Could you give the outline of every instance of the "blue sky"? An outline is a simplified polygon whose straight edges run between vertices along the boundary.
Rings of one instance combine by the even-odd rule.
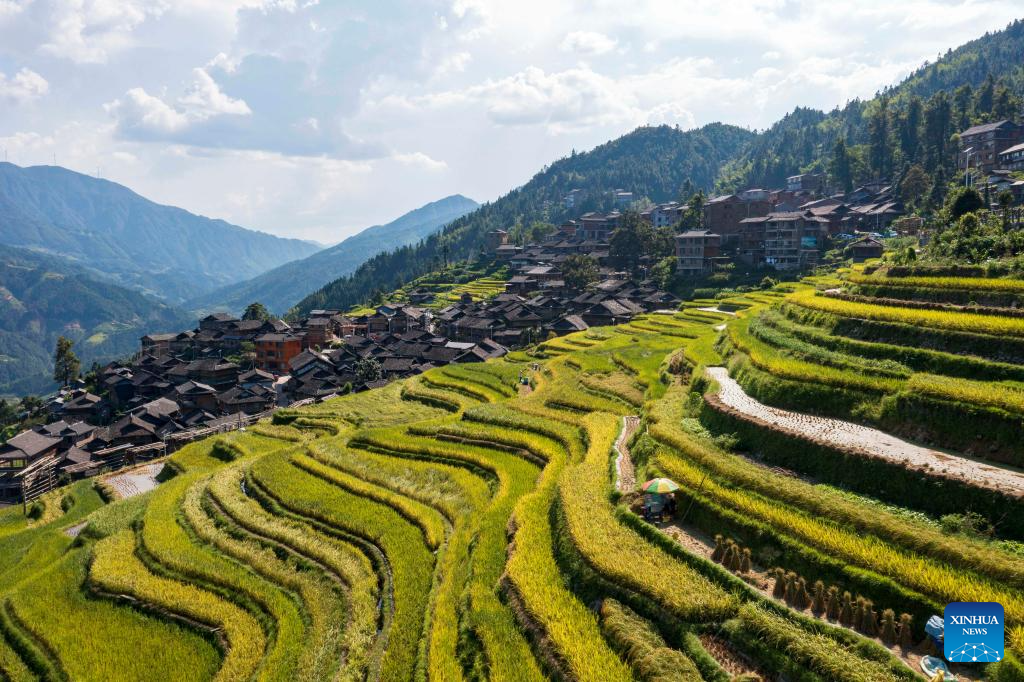
[[[527,180],[540,166],[575,150],[588,149],[646,123],[667,123],[687,128],[718,120],[754,128],[766,127],[797,105],[828,109],[899,80],[925,60],[1022,15],[1018,0],[822,2],[818,0],[656,0],[575,2],[556,0],[376,0],[372,2],[313,0],[0,0],[0,143],[10,161],[26,166],[53,162],[120,182],[153,199],[277,234],[332,242],[447,194],[462,193],[481,201],[493,199]]]

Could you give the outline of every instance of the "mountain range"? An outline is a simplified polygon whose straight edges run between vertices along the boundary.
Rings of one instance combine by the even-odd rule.
[[[130,354],[138,348],[139,337],[145,334],[187,328],[195,322],[192,316],[156,298],[93,277],[88,270],[60,258],[6,245],[0,255],[0,393],[18,395],[46,391],[53,387],[51,354],[58,336],[66,336],[75,342],[74,350],[82,361],[84,371],[93,360],[103,360]]]
[[[92,177],[54,166],[21,167],[5,162],[0,164],[0,243],[42,252],[79,264],[97,276],[178,304],[224,285],[245,280],[284,263],[311,255],[322,247],[309,242],[282,238],[199,216],[179,208],[157,204],[116,183]]]
[[[262,302],[270,311],[282,314],[306,295],[331,281],[349,274],[370,258],[382,252],[417,243],[445,225],[479,207],[478,203],[461,195],[452,195],[417,208],[386,224],[369,227],[337,244],[306,257],[274,268],[251,279],[223,287],[190,301],[187,307],[198,310],[225,310],[238,314],[250,303],[256,301]]]
[[[121,185],[53,166],[24,168],[0,162],[0,243],[5,248],[0,260],[0,395],[51,391],[52,352],[58,335],[71,338],[84,366],[135,352],[139,336],[194,327],[197,308],[240,311],[250,302],[259,301],[280,313],[326,282],[349,273],[368,258],[384,250],[416,242],[479,205],[459,194],[425,205],[388,224],[371,227],[328,249],[305,241],[276,237],[152,202]]]
[[[314,308],[344,308],[366,299],[374,291],[389,291],[437,267],[442,258],[464,258],[481,249],[487,231],[540,221],[556,222],[589,210],[608,209],[610,189],[623,188],[655,202],[686,198],[687,192],[700,188],[728,192],[750,187],[779,187],[789,175],[814,171],[829,171],[838,146],[851,172],[842,183],[888,177],[898,183],[911,164],[922,164],[938,185],[955,170],[955,133],[975,123],[1020,116],[1024,82],[1024,21],[1018,19],[999,32],[986,34],[921,67],[897,85],[885,88],[870,100],[854,100],[828,113],[800,107],[766,130],[755,132],[715,122],[690,132],[664,126],[642,128],[587,152],[556,160],[522,186],[471,213],[415,246],[398,249],[372,258],[349,276],[333,281],[299,302],[294,311],[300,314]],[[585,201],[568,211],[560,200],[571,189],[582,189]]]
[[[610,209],[614,204],[611,194],[616,188],[628,188],[636,196],[658,201],[678,199],[684,188],[710,187],[715,181],[724,163],[740,152],[756,136],[753,132],[734,126],[714,123],[695,130],[685,131],[667,126],[645,127],[584,153],[574,153],[547,166],[524,185],[462,217],[418,244],[383,253],[367,261],[351,275],[334,281],[300,301],[294,310],[300,314],[318,307],[346,308],[364,300],[375,290],[390,291],[435,268],[445,259],[460,260],[479,252],[488,231],[541,222],[559,222],[590,210]],[[577,187],[585,190],[580,202],[569,209],[561,199]]]

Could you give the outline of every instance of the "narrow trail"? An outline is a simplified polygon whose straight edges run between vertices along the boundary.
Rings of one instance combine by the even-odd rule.
[[[634,491],[636,487],[635,469],[631,457],[628,444],[639,427],[640,420],[638,416],[633,415],[622,417],[622,426],[619,435],[614,444],[614,448],[617,454],[616,461],[616,468],[617,474],[616,487],[619,492],[626,493]]]
[[[749,396],[724,367],[708,367],[707,374],[719,384],[718,401],[723,405],[768,428],[795,435],[825,446],[883,459],[962,481],[972,485],[992,489],[1019,496],[1024,496],[1024,471],[990,464],[964,456],[941,452],[912,444],[880,430],[841,420],[794,412],[766,405]]]

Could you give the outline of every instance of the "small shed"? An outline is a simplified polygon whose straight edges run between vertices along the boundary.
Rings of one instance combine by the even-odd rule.
[[[848,251],[854,262],[863,262],[869,259],[881,257],[884,250],[883,244],[879,241],[871,237],[865,237],[848,245]]]

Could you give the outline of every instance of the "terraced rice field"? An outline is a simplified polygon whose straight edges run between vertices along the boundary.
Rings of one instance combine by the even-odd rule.
[[[1024,648],[1024,557],[1015,551],[1013,530],[998,523],[991,538],[950,534],[938,523],[927,480],[916,474],[899,481],[905,499],[867,490],[859,481],[878,476],[869,463],[773,445],[771,439],[791,437],[784,425],[764,419],[744,431],[716,410],[705,366],[722,387],[740,384],[772,407],[770,380],[826,386],[877,400],[914,386],[928,399],[954,392],[977,409],[1014,415],[1015,363],[921,348],[859,355],[815,342],[833,336],[837,311],[814,309],[809,287],[790,295],[770,291],[732,302],[733,316],[691,307],[675,315],[648,315],[615,329],[598,329],[550,340],[501,362],[444,367],[386,388],[275,414],[275,422],[191,444],[169,458],[156,486],[106,504],[87,481],[49,498],[38,521],[24,520],[17,509],[0,511],[0,680],[216,679],[221,680],[751,680],[749,675],[804,680],[916,680],[925,618],[953,599],[996,599],[1005,605],[1012,635],[1008,660],[979,671],[997,680],[1021,679],[1017,656]],[[672,527],[643,520],[638,484],[660,474],[680,485]],[[777,598],[743,567],[743,560],[793,576]],[[979,394],[979,379],[936,370],[985,364],[996,389]],[[686,536],[729,538],[728,557],[695,551]],[[965,477],[959,484],[980,504],[994,492]],[[832,605],[801,600],[819,579]],[[862,609],[855,624],[840,615],[839,599]],[[519,375],[527,374],[533,390],[520,392]],[[747,455],[751,442],[760,448],[758,460]],[[883,344],[849,335],[849,343]]]

